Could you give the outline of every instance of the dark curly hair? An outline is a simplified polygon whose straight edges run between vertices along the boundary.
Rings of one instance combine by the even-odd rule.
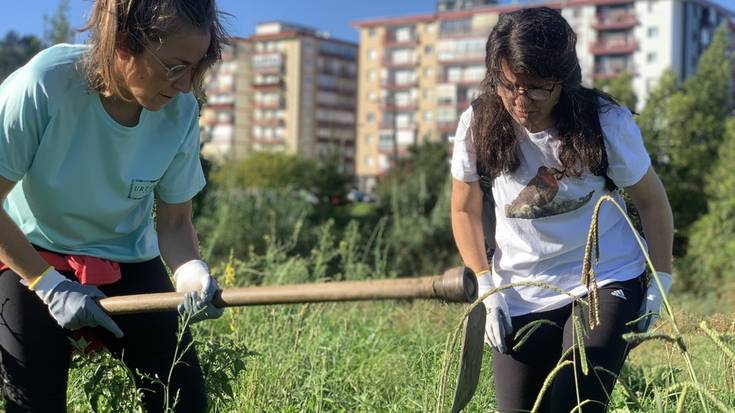
[[[500,81],[501,61],[505,61],[513,73],[531,77],[554,80],[561,85],[561,94],[552,114],[561,144],[558,155],[562,165],[561,176],[579,177],[587,170],[597,175],[604,175],[605,155],[599,116],[600,106],[617,105],[614,99],[604,92],[581,86],[581,71],[576,52],[576,35],[558,11],[545,7],[522,9],[501,15],[497,24],[490,33],[486,45],[486,76],[481,85],[481,94],[473,103],[475,141],[479,170],[491,178],[516,170],[519,165],[519,143],[514,132],[513,121],[496,92],[496,86]]]

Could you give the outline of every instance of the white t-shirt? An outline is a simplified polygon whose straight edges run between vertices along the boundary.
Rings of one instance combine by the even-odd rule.
[[[595,204],[602,195],[607,193],[604,177],[587,172],[580,178],[555,178],[552,168],[562,168],[558,156],[559,141],[553,128],[533,134],[520,126],[516,125],[517,136],[520,142],[520,166],[512,173],[502,175],[493,180],[492,190],[495,202],[496,230],[496,248],[492,264],[493,281],[496,286],[525,281],[542,282],[556,286],[576,296],[586,295],[587,289],[580,282],[586,240]],[[650,166],[650,159],[645,149],[639,130],[629,110],[613,105],[606,105],[601,109],[600,118],[608,160],[607,176],[619,187],[627,187],[639,182]],[[645,259],[630,228],[614,205],[605,202],[600,210],[599,221],[600,261],[594,265],[598,286],[634,278],[645,270]],[[568,296],[543,287],[523,286],[502,291],[512,316],[551,310],[566,305],[573,300]],[[456,179],[467,183],[481,179],[477,172],[475,146],[472,130],[472,107],[462,114],[454,140],[451,174]],[[625,204],[616,190],[613,196],[621,205]]]

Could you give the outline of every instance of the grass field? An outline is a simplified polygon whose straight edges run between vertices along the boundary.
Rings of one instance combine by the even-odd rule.
[[[214,412],[423,412],[436,411],[438,387],[446,341],[462,312],[462,306],[420,301],[276,306],[229,310],[222,319],[194,326],[200,353],[206,373]],[[687,391],[682,403],[680,389],[670,389],[672,385],[689,380],[682,359],[672,344],[648,341],[635,348],[621,377],[624,384],[615,387],[611,412],[703,412],[694,390]],[[728,409],[735,407],[735,361],[720,351],[698,326],[701,320],[708,320],[710,326],[725,334],[722,339],[732,352],[734,348],[735,317],[733,313],[714,313],[718,310],[732,311],[727,302],[711,304],[708,314],[678,311],[680,325],[701,384]],[[99,365],[115,365],[108,357],[96,362],[77,360],[78,367],[71,373],[69,412],[91,412],[89,398],[98,401],[98,411],[135,411],[134,394],[121,369],[99,369]],[[490,353],[486,350],[478,392],[465,412],[490,412],[494,405]],[[673,305],[689,305],[692,298],[674,296]],[[721,411],[711,403],[709,411]],[[452,378],[449,393],[453,390]]]

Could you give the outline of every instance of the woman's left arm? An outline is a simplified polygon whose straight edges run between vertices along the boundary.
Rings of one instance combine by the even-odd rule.
[[[198,240],[192,221],[192,201],[174,204],[166,203],[157,199],[156,221],[159,249],[164,260],[174,272],[176,291],[187,293],[182,304],[178,306],[179,315],[188,316],[189,322],[196,322],[206,319],[219,318],[223,313],[224,309],[213,305],[212,301],[219,287],[217,281],[211,276],[207,264],[201,260],[198,248]]]
[[[156,216],[155,220],[158,237],[158,243],[162,258],[171,269],[176,270],[182,265],[192,260],[200,260],[197,235],[192,222],[192,205],[191,201],[175,204],[170,204],[157,199]]]
[[[648,245],[649,254],[656,270],[671,274],[673,265],[673,234],[674,228],[672,211],[664,188],[659,178],[651,166],[636,184],[624,188],[629,195],[639,213],[645,238]]]

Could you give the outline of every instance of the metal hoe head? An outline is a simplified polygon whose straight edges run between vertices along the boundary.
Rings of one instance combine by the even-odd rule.
[[[470,313],[464,322],[460,360],[459,361],[459,369],[451,411],[453,413],[459,412],[467,405],[474,395],[479,381],[483,355],[484,336],[486,317],[486,310],[483,304],[479,303]],[[470,269],[465,268],[465,274],[469,273],[476,285],[476,278]],[[478,298],[476,294],[472,301]]]

